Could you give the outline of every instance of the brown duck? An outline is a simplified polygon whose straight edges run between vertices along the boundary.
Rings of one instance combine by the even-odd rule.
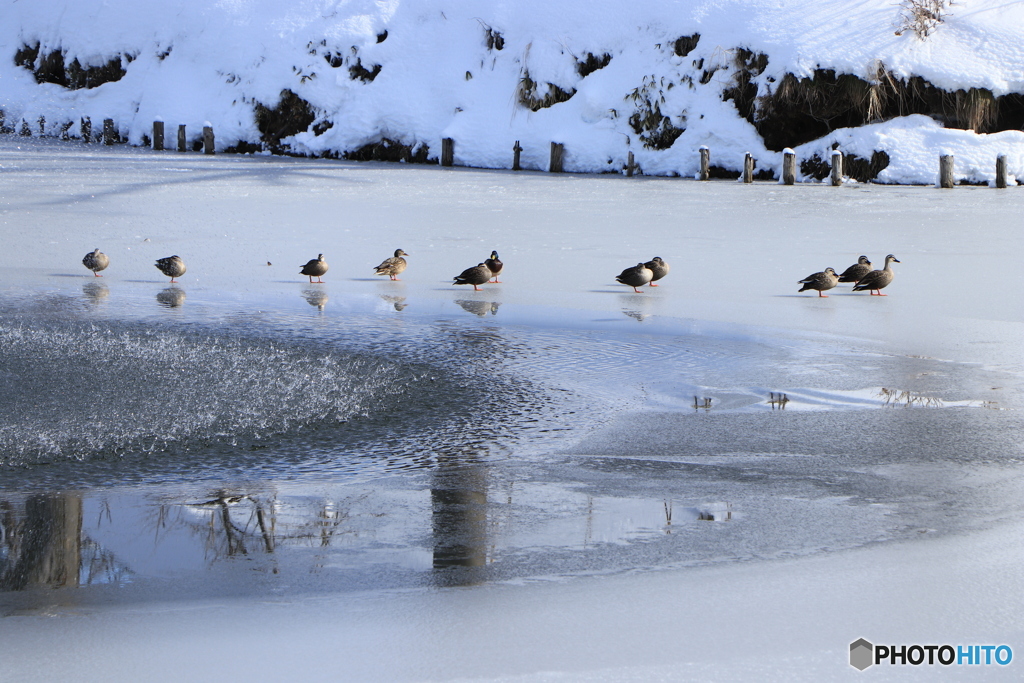
[[[93,251],[86,254],[82,261],[83,265],[87,268],[93,271],[96,277],[102,277],[98,272],[107,268],[109,264],[109,258],[97,248]]]
[[[870,295],[887,296],[879,291],[890,284],[894,277],[894,272],[891,268],[891,262],[900,262],[894,255],[890,254],[885,257],[885,267],[881,270],[873,270],[862,277],[858,283],[854,285],[853,291],[860,291],[869,290]]]
[[[313,259],[309,261],[301,267],[300,274],[307,275],[310,279],[310,283],[313,283],[313,277],[318,277],[318,283],[322,283],[322,277],[328,270],[328,265],[321,252],[317,259]]]
[[[817,290],[819,297],[828,297],[823,292],[833,288],[837,285],[839,279],[833,268],[829,267],[823,271],[815,273],[799,281],[804,286],[797,292],[802,292],[808,290]]]
[[[402,257],[408,254],[401,249],[396,249],[393,257],[386,259],[379,265],[375,269],[375,274],[380,275],[388,275],[391,280],[398,280],[397,275],[404,271],[407,266],[407,261]]]

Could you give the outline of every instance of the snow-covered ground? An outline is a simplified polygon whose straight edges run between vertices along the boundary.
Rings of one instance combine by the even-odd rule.
[[[258,103],[273,110],[287,90],[310,104],[313,118],[282,142],[296,154],[346,153],[388,139],[415,149],[426,144],[431,160],[440,157],[443,137],[455,139],[454,164],[485,168],[511,168],[513,144],[520,141],[524,168],[547,169],[550,142],[565,144],[565,170],[593,173],[621,171],[631,150],[644,174],[692,176],[698,169],[698,148],[709,145],[713,164],[737,171],[746,152],[754,154],[759,169],[779,168],[781,153],[770,149],[725,93],[749,76],[758,96],[772,94],[787,73],[802,79],[823,68],[875,83],[883,72],[900,79],[918,77],[949,93],[985,88],[993,97],[1024,92],[1024,5],[996,0],[952,3],[926,40],[901,29],[906,2],[827,0],[725,0],[690,2],[587,0],[487,2],[460,0],[376,1],[307,0],[282,4],[271,0],[212,3],[178,0],[153,5],[126,0],[91,1],[0,1],[0,105],[9,128],[44,132],[53,136],[69,123],[77,136],[81,117],[90,117],[95,132],[107,117],[130,143],[141,146],[156,120],[164,121],[169,145],[179,124],[185,124],[191,142],[211,123],[219,149],[261,141],[255,111]],[[878,180],[889,183],[934,184],[939,154],[956,154],[956,176],[976,182],[993,181],[996,155],[1006,154],[1010,177],[1024,177],[1024,134],[1012,130],[990,135],[942,128],[924,116],[899,117],[860,129],[839,129],[797,150],[802,160],[816,153],[825,161],[834,142],[846,153],[869,159],[875,150],[889,153],[890,163]],[[20,50],[39,47],[34,58],[20,58],[37,67],[54,52],[87,68],[120,63],[124,77],[97,87],[74,90],[55,83],[38,83],[30,70],[15,63]],[[629,120],[656,112],[681,133],[667,149],[647,148]],[[552,87],[572,96],[568,100],[533,111],[523,104],[522,92],[542,100]],[[763,70],[743,77],[737,60],[743,50],[768,57]],[[592,57],[599,64],[606,54],[610,62],[586,75],[579,68]],[[683,56],[676,40],[700,36]]]
[[[119,353],[141,337],[167,348],[167,332],[198,325],[217,354],[232,350],[215,335],[222,329],[291,329],[295,340],[377,350],[458,340],[449,353],[481,376],[516,374],[544,392],[574,394],[589,410],[553,418],[588,424],[496,457],[420,465],[396,452],[391,471],[382,457],[288,459],[283,444],[245,454],[212,445],[208,461],[169,462],[128,455],[121,461],[7,470],[11,478],[84,498],[82,528],[129,571],[125,583],[4,595],[0,631],[2,675],[19,681],[70,675],[83,680],[176,680],[226,677],[379,680],[819,680],[854,676],[919,678],[924,667],[879,666],[861,674],[847,664],[849,643],[862,636],[877,643],[1004,644],[1023,649],[1019,424],[1024,328],[1019,261],[1023,238],[1013,219],[1024,211],[1024,194],[1015,188],[844,187],[542,174],[266,157],[185,155],[0,137],[0,303],[20,316],[3,331],[70,319],[96,322],[82,331],[92,341],[118,320],[133,323],[108,342]],[[280,545],[273,555],[216,558],[214,538],[173,529],[162,510],[200,501],[208,480],[262,492],[276,487],[282,510],[333,494],[364,502],[342,547]],[[487,516],[461,519],[468,529],[487,527],[482,577],[459,585],[430,582],[430,556],[444,540],[444,485],[463,468],[486,481]],[[842,270],[864,252],[879,266],[888,252],[901,259],[885,298],[835,288],[828,299],[796,292],[798,279],[827,266]],[[673,266],[660,287],[637,294],[613,281],[620,270],[657,254]],[[494,250],[507,265],[501,283],[475,293],[451,285],[451,277]],[[400,283],[372,277],[372,267],[400,246],[411,262]],[[176,252],[189,264],[179,286],[171,289],[152,261]],[[309,286],[297,267],[321,251],[330,264],[324,285]],[[956,667],[958,675],[1016,678],[1017,660],[1009,666]],[[101,281],[79,263],[96,246],[112,258]],[[62,368],[60,340],[39,338],[38,358]],[[880,387],[932,400],[886,408]],[[14,509],[36,488],[0,484]],[[784,416],[766,403],[768,390],[790,392]],[[672,498],[678,502],[673,524],[656,521]],[[724,510],[736,516],[721,524],[693,521]],[[714,398],[709,412],[691,408],[697,393]],[[79,465],[96,482],[72,485]],[[270,475],[248,465],[274,460]],[[51,369],[18,366],[34,378]]]

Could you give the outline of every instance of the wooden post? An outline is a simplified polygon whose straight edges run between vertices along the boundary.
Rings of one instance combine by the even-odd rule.
[[[628,152],[626,171],[626,177],[633,177],[634,173],[634,153],[631,151]]]
[[[561,143],[552,142],[550,148],[550,157],[549,172],[554,173],[559,173],[563,172],[563,167],[564,145]]]
[[[113,120],[108,118],[109,119],[104,119],[103,126],[103,141],[105,145],[114,145],[114,124]]]
[[[177,139],[177,151],[182,152],[187,152],[186,143],[186,128],[185,124],[180,124],[178,128]]]
[[[521,170],[520,161],[520,155],[522,148],[518,140],[517,140],[513,148],[513,153],[514,151],[512,170],[517,171]]]
[[[1006,155],[998,155],[996,162],[996,173],[995,188],[1004,189],[1007,187],[1007,170]]]
[[[840,186],[843,182],[843,156],[840,150],[833,150],[831,153],[831,184],[834,186]]]
[[[954,188],[954,178],[953,169],[954,159],[953,155],[940,155],[940,188]]]
[[[206,125],[203,129],[203,137],[204,153],[211,155],[215,153],[214,144],[214,134],[212,126]]]
[[[91,143],[91,119],[88,117],[83,117],[80,121],[80,131],[83,143]]]
[[[788,185],[794,185],[796,173],[796,156],[794,150],[788,148],[784,150],[782,176],[783,184]]]
[[[746,152],[744,160],[744,164],[742,178],[743,183],[752,183],[753,181],[754,160],[750,152]]]
[[[440,165],[449,167],[453,166],[454,156],[454,140],[451,138],[442,138],[442,151],[440,159]]]
[[[164,149],[164,121],[158,120],[153,122],[153,150],[160,151]]]
[[[700,168],[699,179],[703,181],[709,180],[710,174],[709,168],[710,166],[710,152],[708,146],[701,146],[699,150],[700,152]]]

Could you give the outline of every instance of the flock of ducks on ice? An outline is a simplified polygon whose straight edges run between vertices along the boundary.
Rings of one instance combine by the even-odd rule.
[[[828,297],[823,292],[833,288],[839,283],[854,283],[853,291],[868,291],[872,295],[886,296],[880,291],[891,283],[895,276],[890,263],[900,262],[894,255],[888,254],[883,270],[872,270],[872,263],[863,255],[840,275],[831,267],[798,281],[803,286],[797,291],[817,290],[819,297]],[[669,265],[661,257],[655,257],[650,261],[625,269],[615,278],[617,282],[634,288],[635,293],[643,293],[639,288],[645,285],[656,287],[655,282],[665,277],[669,271]],[[499,283],[498,277],[504,268],[496,251],[492,251],[490,257],[476,266],[467,269],[452,279],[455,285],[473,285],[475,291],[480,291],[479,285],[489,282]],[[398,248],[393,255],[374,268],[375,274],[389,276],[391,280],[399,280],[397,276],[407,268],[406,252]],[[186,274],[186,265],[179,255],[174,255],[156,260],[155,266],[175,284],[176,278]],[[319,284],[329,267],[322,254],[301,266],[300,274],[308,276],[312,284],[314,276]],[[83,257],[83,264],[97,276],[109,266],[109,258],[97,248]]]

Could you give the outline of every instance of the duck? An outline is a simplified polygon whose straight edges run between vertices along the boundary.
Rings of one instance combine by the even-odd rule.
[[[653,276],[649,286],[656,287],[655,281],[660,280],[668,274],[669,270],[669,265],[661,258],[656,256],[652,260],[645,263],[644,266],[652,271]]]
[[[186,267],[184,262],[179,255],[174,255],[169,257],[161,258],[156,261],[155,266],[165,275],[171,278],[170,283],[176,283],[175,278],[182,276],[186,271]]]
[[[869,290],[870,295],[887,296],[879,291],[890,284],[894,277],[894,272],[891,267],[891,262],[901,263],[894,255],[890,254],[885,257],[885,267],[881,270],[872,270],[861,278],[858,283],[854,285],[853,291],[860,291]]]
[[[375,274],[380,275],[388,275],[391,280],[398,280],[397,275],[404,271],[407,266],[407,261],[401,257],[409,255],[401,249],[396,249],[393,257],[386,259],[379,265],[375,269]]]
[[[814,273],[799,281],[804,286],[797,292],[802,292],[808,290],[817,290],[819,297],[828,297],[823,292],[835,287],[839,281],[839,277],[833,268],[829,267],[823,271]]]
[[[307,275],[310,279],[310,283],[313,283],[313,277],[317,277],[317,283],[322,283],[322,276],[327,272],[329,267],[327,263],[324,259],[322,252],[317,258],[309,261],[301,267],[300,274]]]
[[[861,255],[858,259],[857,263],[847,268],[839,277],[838,282],[845,283],[856,283],[868,273],[872,270],[872,263],[865,255]]]
[[[654,276],[653,271],[643,263],[638,263],[636,266],[625,269],[616,278],[617,282],[633,287],[636,293],[643,293],[638,288],[651,282]]]
[[[472,284],[475,291],[481,291],[477,285],[489,282],[492,272],[485,263],[479,263],[477,266],[468,268],[454,278],[454,285]]]
[[[107,268],[109,264],[109,258],[97,248],[95,250],[86,254],[82,260],[83,265],[94,272],[95,277],[102,277],[99,272]]]
[[[503,264],[498,255],[497,251],[492,251],[490,258],[486,259],[484,263],[491,272],[493,279],[491,282],[496,283],[500,283],[498,277],[503,269]]]

